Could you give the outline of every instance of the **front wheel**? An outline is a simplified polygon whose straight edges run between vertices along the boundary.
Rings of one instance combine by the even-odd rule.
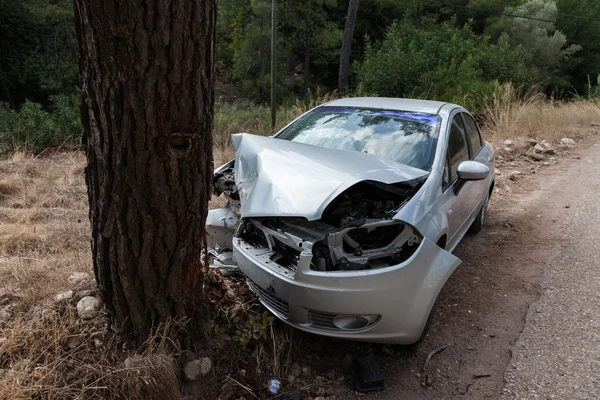
[[[487,215],[489,199],[489,192],[488,192],[479,212],[476,218],[470,227],[469,231],[473,233],[479,233],[482,229],[483,228],[485,219]]]

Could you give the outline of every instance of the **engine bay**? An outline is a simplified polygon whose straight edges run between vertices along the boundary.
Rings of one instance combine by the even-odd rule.
[[[293,271],[297,268],[301,253],[308,251],[312,252],[311,270],[322,271],[364,270],[381,268],[400,263],[408,259],[415,251],[422,238],[414,228],[392,218],[400,207],[418,190],[418,186],[404,185],[387,185],[371,181],[362,181],[346,190],[327,206],[321,219],[311,222],[304,218],[284,218],[272,217],[243,219],[235,235],[252,246],[274,252],[271,257],[272,261]]]

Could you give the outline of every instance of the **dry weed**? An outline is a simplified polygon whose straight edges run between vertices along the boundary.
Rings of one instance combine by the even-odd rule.
[[[578,138],[587,131],[581,127],[589,128],[591,124],[600,123],[600,101],[584,100],[569,102],[552,101],[540,94],[530,91],[523,96],[518,89],[508,83],[498,87],[493,97],[487,101],[483,113],[483,126],[486,134],[494,143],[500,147],[502,141],[509,139],[513,140],[518,137],[531,138],[556,142],[565,137]]]

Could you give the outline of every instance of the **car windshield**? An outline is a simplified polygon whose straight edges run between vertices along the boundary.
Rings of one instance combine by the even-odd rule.
[[[296,121],[279,134],[276,138],[329,148],[364,152],[424,170],[430,170],[433,162],[441,118],[437,115],[403,111],[325,106],[314,109]]]

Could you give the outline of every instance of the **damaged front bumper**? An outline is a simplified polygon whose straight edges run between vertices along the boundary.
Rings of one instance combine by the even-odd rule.
[[[436,297],[449,276],[460,263],[459,259],[424,237],[415,252],[406,260],[398,264],[371,270],[343,271],[317,271],[311,268],[307,258],[313,258],[310,250],[301,251],[299,264],[295,270],[280,265],[272,259],[273,252],[266,248],[259,248],[238,237],[233,237],[233,259],[247,279],[250,287],[258,296],[262,304],[283,321],[299,329],[322,335],[355,340],[401,344],[409,344],[419,340]]]

